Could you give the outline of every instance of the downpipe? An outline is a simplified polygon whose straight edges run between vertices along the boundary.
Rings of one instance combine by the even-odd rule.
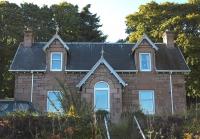
[[[35,72],[31,71],[31,103],[33,99],[33,88],[34,82],[33,81],[34,77],[34,73]]]
[[[171,110],[173,116],[174,114],[174,107],[173,94],[173,90],[172,77],[172,70],[170,73],[170,90],[171,104]]]

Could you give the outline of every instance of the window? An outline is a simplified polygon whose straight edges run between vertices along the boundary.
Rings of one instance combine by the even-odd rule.
[[[61,103],[61,97],[62,99],[61,92],[57,91],[50,91],[48,92],[47,103],[47,112],[62,112],[63,111]]]
[[[94,104],[95,110],[105,110],[109,111],[110,104],[109,103],[109,87],[107,83],[102,81],[97,83],[96,82],[94,89]]]
[[[29,104],[27,103],[20,102],[16,102],[15,106],[15,110],[13,111],[24,111],[25,112],[31,110]]]
[[[51,71],[61,71],[62,69],[62,53],[60,52],[52,52],[51,55]]]
[[[154,91],[150,90],[141,90],[143,91],[139,91],[139,98],[140,108],[143,112],[145,114],[154,114],[155,112],[155,108],[154,95]]]
[[[140,64],[140,70],[143,71],[151,71],[151,54],[149,53],[141,53],[139,54]]]

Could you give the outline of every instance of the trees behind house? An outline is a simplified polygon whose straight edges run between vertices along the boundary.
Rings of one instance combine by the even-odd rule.
[[[136,12],[127,16],[126,19],[127,30],[126,31],[129,35],[127,39],[131,42],[135,42],[139,36],[146,32],[155,42],[162,42],[162,35],[165,30],[169,30],[174,31],[177,36],[175,40],[177,44],[182,50],[186,59],[186,61],[190,68],[191,72],[187,77],[187,82],[186,86],[187,90],[187,95],[193,98],[198,97],[200,98],[200,73],[199,75],[200,67],[200,5],[198,4],[198,0],[190,0],[190,3],[181,4],[173,3],[166,2],[166,3],[159,4],[155,2],[152,2],[145,5],[140,5],[138,12]]]
[[[13,75],[8,71],[13,57],[17,48],[19,43],[23,41],[23,31],[28,28],[32,29],[34,32],[35,40],[42,41],[47,41],[55,34],[56,24],[59,26],[59,35],[61,35],[63,40],[69,41],[85,41],[90,42],[101,41],[105,41],[106,37],[99,28],[101,27],[100,21],[97,15],[90,12],[90,5],[86,5],[80,12],[78,6],[65,2],[57,5],[53,5],[50,7],[45,6],[39,7],[36,5],[28,3],[24,3],[19,6],[15,4],[3,1],[0,4],[0,98],[9,97],[13,97],[14,79]]]

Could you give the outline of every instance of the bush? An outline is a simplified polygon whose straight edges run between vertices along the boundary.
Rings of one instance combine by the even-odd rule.
[[[82,118],[78,118],[63,116],[54,115],[48,116],[50,115],[39,116],[35,116],[27,114],[22,116],[23,115],[15,114],[17,115],[13,115],[6,117],[0,119],[0,134],[2,138],[17,138],[21,139],[25,138],[46,138],[57,137],[62,138],[66,137],[84,139],[90,138],[92,134],[92,127],[91,125],[92,119],[86,117]]]

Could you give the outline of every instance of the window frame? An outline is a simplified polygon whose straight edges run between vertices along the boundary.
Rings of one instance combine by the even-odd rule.
[[[94,98],[93,96],[94,102],[94,110],[96,111],[101,110],[105,110],[109,112],[110,110],[110,87],[108,83],[104,81],[99,81],[95,83],[94,88]],[[105,91],[106,90],[108,94],[107,93],[108,99],[107,97],[108,108],[106,109],[97,109],[96,106],[96,91]],[[106,84],[108,87],[106,88],[96,88],[96,86],[98,83],[102,83],[102,82]]]
[[[46,111],[52,113],[60,113],[58,112],[62,113],[64,111],[62,109],[56,112],[48,111],[49,110],[49,106],[48,103],[49,105],[49,100],[48,99],[49,93],[53,93],[54,92],[61,94],[63,92],[56,90],[50,90],[52,91],[48,91],[47,94],[47,102],[46,103],[47,105],[46,109],[47,107]]]
[[[152,64],[151,59],[152,61],[151,54],[150,52],[142,52],[140,53],[139,54],[139,59],[140,71],[148,72],[152,71]],[[142,69],[142,55],[144,54],[148,54],[149,56],[149,65],[150,65],[149,69]]]
[[[140,111],[141,109],[143,113],[147,115],[154,115],[155,113],[155,91],[153,90],[139,90],[139,101]],[[152,103],[153,109],[150,114],[148,111],[148,113],[144,112],[141,107],[141,105],[142,99],[144,102],[144,99],[141,98],[141,94],[145,92],[149,92],[147,93],[151,92],[152,94]],[[150,101],[150,99],[149,99],[145,101]]]
[[[50,61],[51,59],[50,64],[51,62],[50,67],[50,71],[62,71],[63,63],[63,53],[61,52],[51,52],[51,57]],[[53,54],[60,54],[61,58],[60,63],[61,61],[61,65],[60,69],[53,69]]]

